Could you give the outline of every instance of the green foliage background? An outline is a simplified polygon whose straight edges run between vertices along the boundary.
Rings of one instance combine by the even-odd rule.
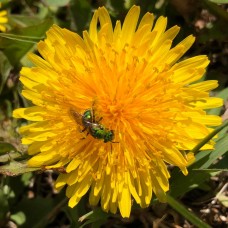
[[[153,219],[160,218],[153,213],[153,205],[159,205],[156,199],[151,203],[152,207],[146,212],[133,204],[133,214],[130,220],[124,220],[117,216],[109,215],[103,212],[98,208],[89,208],[86,196],[82,199],[78,206],[73,209],[68,208],[64,191],[57,193],[52,186],[57,175],[55,171],[38,172],[32,173],[33,169],[27,169],[23,161],[27,158],[26,149],[20,143],[20,137],[17,132],[19,126],[26,124],[25,120],[16,120],[12,118],[12,110],[19,107],[26,107],[31,104],[20,95],[22,87],[18,80],[21,66],[32,66],[25,55],[29,52],[36,51],[36,43],[41,39],[45,38],[45,33],[53,23],[79,33],[88,28],[93,12],[97,8],[104,5],[109,11],[114,22],[118,19],[122,21],[130,7],[135,4],[141,6],[141,16],[149,11],[154,13],[156,17],[163,15],[168,17],[168,27],[178,25],[183,28],[175,40],[176,44],[189,34],[196,36],[196,43],[185,56],[186,57],[202,54],[208,55],[211,61],[208,71],[203,79],[214,79],[219,81],[220,87],[213,93],[222,98],[226,106],[209,111],[209,114],[222,115],[227,108],[228,93],[227,62],[227,45],[226,41],[228,36],[227,29],[228,17],[226,0],[137,0],[93,0],[18,0],[6,1],[1,0],[2,8],[7,10],[9,14],[8,33],[0,33],[0,160],[0,227],[11,227],[12,223],[16,227],[77,227],[89,224],[93,227],[112,227],[109,221],[121,227],[144,227],[144,223],[138,223],[140,216],[148,216],[148,211]],[[200,145],[195,150],[197,161],[189,167],[189,174],[186,178],[176,169],[171,170],[171,188],[168,200],[168,205],[197,227],[209,227],[214,225],[204,218],[204,222],[198,217],[184,208],[184,201],[178,203],[177,199],[183,199],[187,193],[196,189],[205,191],[218,199],[220,204],[227,207],[227,197],[219,198],[216,191],[208,184],[211,177],[227,172],[228,130],[226,121],[223,126],[215,131],[218,135],[216,147],[213,152],[209,151],[197,153]],[[221,222],[221,226],[226,224]]]

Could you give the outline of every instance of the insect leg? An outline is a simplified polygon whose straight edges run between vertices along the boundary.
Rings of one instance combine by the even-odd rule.
[[[87,127],[84,128],[80,131],[81,133],[87,130]]]
[[[101,123],[100,122],[103,118],[104,117],[100,117],[98,121],[97,119],[97,123]]]

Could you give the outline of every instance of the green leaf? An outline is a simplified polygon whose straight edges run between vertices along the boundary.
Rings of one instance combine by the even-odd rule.
[[[4,192],[2,188],[0,188],[0,209],[1,207],[0,212],[0,221],[3,221],[7,212],[8,212],[9,208],[7,196],[8,195],[4,194]]]
[[[14,207],[14,211],[21,211],[25,214],[26,218],[26,220],[22,227],[26,227],[39,228],[47,227],[47,223],[54,217],[50,217],[50,213],[51,215],[55,209],[55,198],[48,197],[42,198],[44,197],[37,196],[36,198],[30,199],[29,199],[25,197]]]
[[[222,158],[223,159],[220,159],[215,163],[212,165],[211,166],[212,169],[221,169],[219,170],[227,169],[228,159],[228,153],[225,153]]]
[[[38,168],[34,168],[28,167],[26,162],[21,162],[11,161],[10,163],[6,165],[0,166],[0,174],[6,175],[9,176],[14,176],[19,175],[25,173],[35,171],[40,169]]]
[[[34,200],[33,203],[39,212],[39,213],[31,218],[32,216],[30,218],[30,206],[31,205],[27,204],[26,213],[29,217],[27,223],[28,225],[33,224],[32,228],[39,228],[48,227],[47,224],[51,221],[49,220],[53,220],[59,211],[62,211],[62,208],[66,205],[67,201],[67,198],[64,196],[59,199],[59,196],[55,198],[44,198],[38,197],[40,198],[39,201]],[[46,208],[46,203],[47,199],[49,204],[48,207],[50,208]],[[44,208],[45,206],[45,210],[41,209]],[[41,213],[40,209],[41,210],[43,211]]]
[[[73,208],[71,208],[67,205],[66,204],[63,208],[63,210],[70,221],[71,225],[70,227],[74,228],[75,227],[80,227],[81,223],[79,220],[80,216],[81,216],[87,213],[88,210],[87,210],[85,206],[88,202],[88,198],[86,197],[82,197],[82,198],[77,205]],[[63,193],[64,195],[64,199],[65,197],[65,193]]]
[[[167,201],[170,206],[175,210],[178,212],[194,225],[199,228],[208,228],[212,227],[205,223],[201,220],[194,214],[192,212],[188,211],[186,207],[185,207],[179,202],[172,197],[168,195],[167,196]]]
[[[32,26],[28,26],[30,27],[16,29],[12,31],[11,30],[12,34],[6,34],[4,33],[0,34],[1,39],[0,40],[0,47],[5,49],[3,51],[8,58],[10,62],[12,65],[16,65],[20,62],[21,58],[27,54],[31,48],[35,45],[37,38],[38,37],[42,38],[53,23],[52,19],[48,18],[50,19],[47,19],[42,23]]]
[[[205,169],[209,167],[220,157],[224,155],[228,150],[228,134],[224,134],[221,136],[216,140],[215,149],[211,151],[203,151],[197,154],[196,157],[196,162],[191,167],[191,168],[196,169]],[[224,129],[227,131],[228,120],[223,125],[215,130],[216,132],[219,128],[220,130]]]
[[[127,5],[131,3],[128,1],[121,1],[111,0],[107,0],[106,5],[107,8],[110,9],[111,9],[111,11],[117,12],[122,10],[125,9],[125,6],[123,5],[127,4]]]
[[[184,195],[185,193],[198,187],[204,182],[210,178],[211,177],[210,172],[198,172],[197,170],[193,170],[189,169],[189,174],[186,176],[183,175],[179,170],[175,172],[172,172],[171,176],[172,176],[171,180],[170,181],[170,195],[171,195],[176,198],[177,197]]]
[[[81,222],[87,219],[89,220],[84,223],[84,224],[79,227],[82,228],[87,225],[90,224],[92,224],[94,228],[97,227],[101,227],[102,223],[103,225],[107,219],[109,215],[109,214],[104,212],[101,208],[98,208],[90,212],[79,218],[80,223]]]
[[[228,169],[198,169],[195,171],[200,172],[216,173],[224,172],[228,171]]]
[[[223,24],[225,25],[228,21],[228,15],[226,11],[216,4],[214,2],[206,0],[203,0],[202,2],[204,6],[205,7],[212,13],[220,19],[221,19]]]
[[[92,9],[91,4],[87,1],[82,0],[79,0],[75,1],[71,1],[70,9],[72,18],[73,18],[74,23],[76,27],[76,29],[79,34],[88,27],[90,21],[92,16]]]
[[[226,183],[216,195],[215,199],[213,200],[217,200],[216,199],[220,201],[220,203],[222,203],[227,209],[228,205],[228,195],[227,197],[226,192],[228,185],[228,183]]]
[[[27,172],[29,173],[25,173],[21,176],[21,180],[24,185],[27,186],[31,183],[31,179],[33,175],[32,174],[31,172]]]
[[[46,0],[45,3],[50,6],[60,7],[65,6],[68,4],[69,4],[70,0]]]
[[[223,204],[227,209],[228,207],[228,196],[225,195],[225,193],[223,194],[219,194],[219,196],[217,198],[221,204]]]
[[[42,23],[42,22],[41,18],[36,15],[31,16],[23,15],[18,15],[12,14],[9,19],[12,25],[13,24],[17,24],[13,27],[25,27],[32,26],[36,24]]]
[[[225,102],[228,98],[228,88],[226,88],[224,89],[218,93],[217,92],[216,97],[218,97],[224,100]],[[220,113],[222,109],[222,107],[217,107],[219,108],[215,108],[208,111],[207,114],[212,115],[220,115]]]
[[[78,222],[79,214],[78,205],[73,208],[70,208],[67,204],[66,206],[62,208],[66,215],[70,221],[71,225],[70,227],[79,227],[79,220]],[[80,200],[79,205],[81,202]],[[84,199],[83,197],[82,200]],[[83,205],[84,207],[84,204]],[[85,211],[85,208],[84,209]]]
[[[197,145],[192,150],[193,153],[197,153],[200,149],[202,147],[214,137],[219,132],[228,126],[228,121],[225,121],[222,125],[218,127],[206,137]]]
[[[209,0],[209,1],[219,4],[224,4],[228,3],[228,0]]]
[[[11,151],[13,152],[8,152],[1,155],[0,156],[0,162],[5,163],[11,161],[9,160],[13,160],[20,159],[21,160],[25,157],[23,156],[27,157],[27,154],[24,154],[18,151]]]
[[[6,57],[1,51],[0,53],[0,72],[1,76],[0,83],[0,95],[1,93],[3,88],[6,82],[10,72],[11,71],[13,67],[12,66]]]
[[[207,169],[212,164],[220,157],[224,155],[228,150],[228,145],[227,147],[228,140],[228,136],[226,132],[228,127],[228,121],[217,128],[215,130],[193,149],[193,152],[196,152],[215,135],[219,133],[219,137],[216,143],[214,151],[201,151],[196,154],[196,160],[192,165],[188,167],[189,174],[186,176],[183,175],[178,168],[174,169],[171,174],[170,187],[170,194],[174,197],[181,196],[187,192],[197,187],[210,178],[212,174],[211,172],[199,172],[198,169]]]
[[[5,142],[0,142],[0,155],[2,155],[8,153],[12,151],[17,151],[17,150],[12,144]]]
[[[14,214],[13,214],[9,217],[19,225],[21,225],[25,223],[26,219],[26,217],[24,213],[20,211],[21,212],[18,212]]]

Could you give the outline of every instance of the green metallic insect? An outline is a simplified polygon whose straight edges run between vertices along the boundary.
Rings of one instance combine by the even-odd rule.
[[[83,114],[81,114],[72,109],[70,109],[71,116],[72,116],[77,123],[84,127],[84,128],[82,131],[83,133],[86,129],[88,133],[89,134],[95,138],[98,139],[104,140],[104,143],[111,142],[114,138],[114,131],[112,130],[107,129],[109,128],[104,127],[104,125],[100,124],[101,118],[98,120],[96,120],[95,115],[93,109],[89,109],[85,110]]]

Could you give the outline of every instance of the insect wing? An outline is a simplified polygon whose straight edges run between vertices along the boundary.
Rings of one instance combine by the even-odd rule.
[[[82,119],[82,115],[74,110],[72,109],[69,110],[70,115],[76,122],[78,124],[83,126]]]

